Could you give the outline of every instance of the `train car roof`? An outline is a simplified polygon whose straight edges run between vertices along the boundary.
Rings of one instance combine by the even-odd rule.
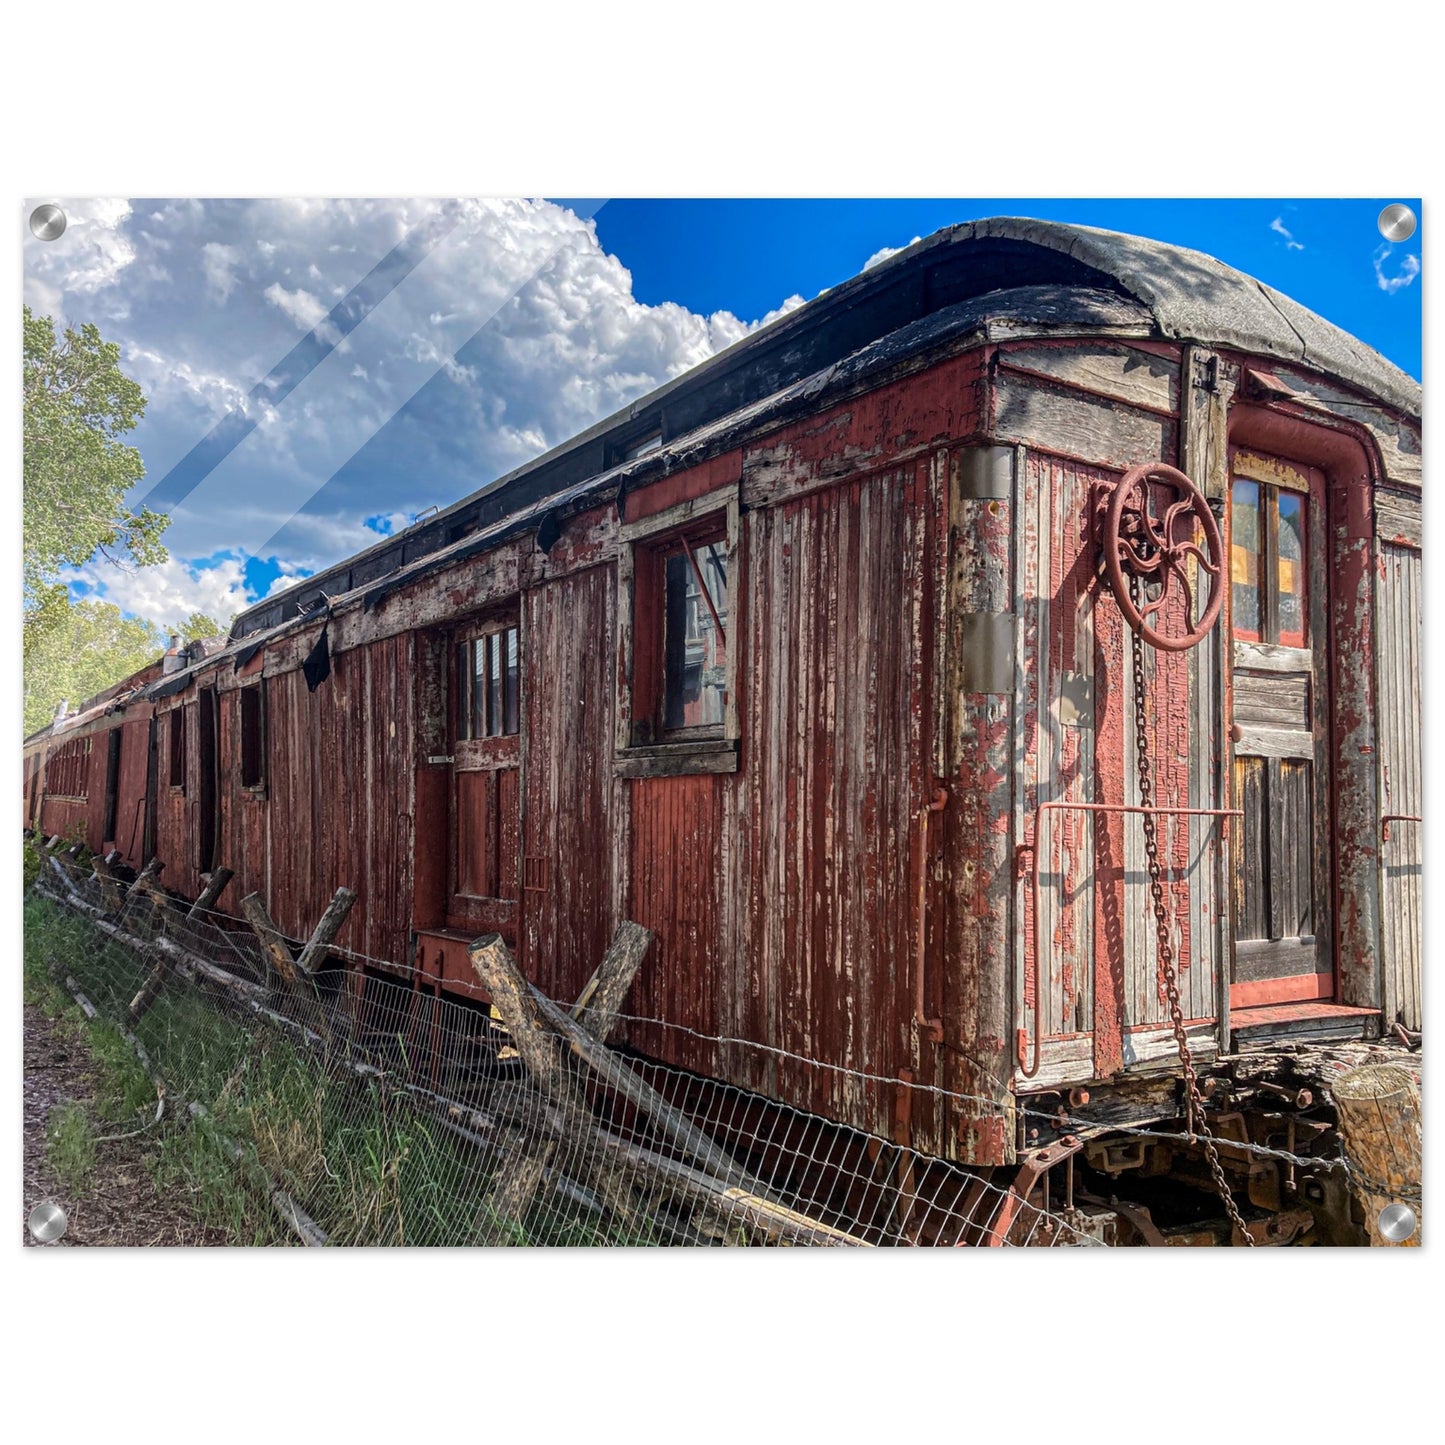
[[[904,345],[923,351],[965,321],[986,332],[988,321],[1009,317],[1037,333],[1075,335],[1098,331],[1196,343],[1278,358],[1328,375],[1415,419],[1421,412],[1421,388],[1410,377],[1360,341],[1272,288],[1200,252],[1122,233],[1022,218],[994,218],[941,229],[816,298],[553,449],[429,517],[238,615],[232,639],[272,629],[380,579],[413,574],[417,561],[448,556],[462,539],[497,538],[497,527],[537,516],[607,479],[622,482],[667,466],[655,452],[631,467],[628,453],[640,440],[659,436],[664,448],[697,434],[871,350],[885,337],[899,338],[885,358],[896,364]]]

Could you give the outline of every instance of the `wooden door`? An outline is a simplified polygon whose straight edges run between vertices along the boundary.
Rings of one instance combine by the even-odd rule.
[[[498,931],[515,948],[517,941],[520,844],[518,823],[519,739],[521,705],[520,634],[517,619],[514,613],[457,631],[450,649],[452,754],[451,816],[447,927],[475,933]]]
[[[1232,833],[1233,937],[1232,1008],[1332,998],[1335,992],[1329,912],[1330,887],[1329,704],[1327,581],[1324,477],[1317,471],[1244,452],[1235,452],[1230,511],[1233,799],[1244,815]]]

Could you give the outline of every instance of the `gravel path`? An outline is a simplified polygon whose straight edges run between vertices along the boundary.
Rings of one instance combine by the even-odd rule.
[[[45,1133],[51,1110],[68,1101],[91,1103],[95,1084],[94,1067],[85,1046],[35,1006],[24,1005],[24,1146],[22,1231],[25,1245],[36,1245],[24,1223],[35,1203],[50,1199],[65,1208],[69,1224],[60,1246],[119,1246],[224,1245],[230,1242],[223,1231],[202,1226],[189,1214],[184,1197],[162,1195],[156,1189],[146,1160],[155,1147],[150,1133],[96,1143],[95,1166],[82,1192],[73,1195],[63,1188],[48,1164]],[[123,1134],[138,1126],[99,1122],[100,1135]]]

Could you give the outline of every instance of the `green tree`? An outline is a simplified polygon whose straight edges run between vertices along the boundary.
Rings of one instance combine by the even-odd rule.
[[[42,623],[27,633],[24,675],[24,729],[27,736],[49,724],[61,699],[75,706],[156,659],[166,649],[166,634],[149,623],[125,616],[116,605],[97,601],[72,601],[62,587],[47,605]]]
[[[130,510],[125,496],[145,475],[140,453],[120,440],[142,417],[146,402],[140,387],[119,367],[119,346],[104,341],[94,324],[66,330],[58,339],[53,320],[23,309],[23,634],[25,725],[27,733],[47,722],[60,698],[76,703],[115,682],[164,648],[164,637],[147,623],[126,619],[117,608],[97,603],[73,603],[60,577],[65,568],[83,565],[97,555],[120,566],[147,566],[167,559],[160,537],[169,518],[146,508]]]
[[[59,340],[52,319],[33,315],[24,306],[23,424],[24,462],[23,549],[27,623],[43,624],[42,612],[57,601],[55,586],[61,568],[82,565],[96,555],[120,564],[151,565],[168,556],[159,539],[170,519],[145,507],[135,513],[126,504],[126,493],[145,476],[140,453],[118,439],[137,425],[146,405],[140,386],[121,371],[118,346],[104,341],[94,324],[66,330]]]
[[[182,641],[188,642],[203,638],[211,638],[223,636],[228,629],[206,614],[194,611],[179,630]]]

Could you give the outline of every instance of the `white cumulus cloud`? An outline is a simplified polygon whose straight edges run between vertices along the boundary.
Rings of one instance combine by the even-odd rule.
[[[1394,250],[1389,244],[1383,244],[1374,251],[1373,264],[1379,289],[1392,294],[1412,284],[1422,271],[1419,255],[1407,252],[1391,275],[1386,273],[1385,264]]]

